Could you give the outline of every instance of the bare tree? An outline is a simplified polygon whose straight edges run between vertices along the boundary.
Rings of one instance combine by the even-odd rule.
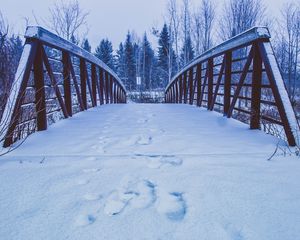
[[[265,12],[265,8],[263,4],[262,4],[260,0],[230,0],[224,4],[223,13],[219,21],[219,33],[221,40],[225,40],[238,34],[264,21]]]
[[[212,39],[213,26],[215,18],[215,6],[211,0],[202,0],[201,3],[200,7],[194,12],[193,17],[193,21],[192,23],[194,44],[195,44],[196,55],[198,55],[207,50],[211,48],[213,40]]]
[[[283,6],[281,19],[279,21],[279,29],[278,40],[276,46],[276,51],[280,66],[285,78],[288,85],[288,90],[290,97],[293,102],[295,101],[296,89],[296,85],[300,78],[300,28],[300,4],[296,5],[298,4],[291,2]]]
[[[62,1],[56,2],[50,9],[49,7],[50,16],[46,19],[41,20],[44,25],[52,30],[56,32],[56,34],[60,36],[69,40],[73,37],[78,35],[78,31],[84,27],[86,32],[88,28],[87,25],[87,19],[89,12],[84,11],[80,6],[78,0],[73,0],[68,2],[60,0]],[[36,17],[35,18],[37,23],[40,24],[40,20]]]
[[[171,43],[174,43],[175,47],[175,53],[177,57],[176,66],[176,70],[179,71],[179,57],[178,59],[179,53],[179,41],[180,23],[180,16],[178,12],[178,8],[177,1],[175,0],[169,0],[168,3],[168,13],[169,23],[170,27]]]
[[[190,37],[191,19],[190,4],[190,0],[183,0],[182,10],[181,15],[182,26],[182,33],[183,51],[183,64],[185,65],[188,61],[188,49],[186,49],[186,43],[189,37]]]

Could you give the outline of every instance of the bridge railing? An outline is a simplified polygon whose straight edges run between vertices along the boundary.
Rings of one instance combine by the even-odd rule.
[[[222,113],[229,118],[232,117],[249,124],[251,129],[263,129],[269,133],[273,133],[269,126],[273,125],[280,126],[277,130],[277,134],[284,133],[284,137],[292,147],[298,143],[297,135],[299,130],[299,126],[284,84],[270,41],[270,36],[268,28],[264,27],[255,27],[205,52],[181,70],[172,80],[167,87],[165,93],[165,101],[168,103],[184,103],[192,104]]]
[[[0,134],[4,147],[8,147],[18,140],[24,138],[34,131],[39,131],[46,130],[48,126],[59,119],[71,117],[75,113],[86,110],[97,105],[117,103],[126,103],[126,89],[116,74],[106,65],[100,60],[93,55],[74,44],[40,27],[28,27],[25,34],[26,41],[10,94],[3,113],[0,126]]]

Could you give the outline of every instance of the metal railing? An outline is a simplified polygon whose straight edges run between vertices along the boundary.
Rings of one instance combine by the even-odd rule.
[[[187,103],[223,113],[228,118],[233,117],[249,124],[251,129],[261,129],[264,124],[264,130],[268,132],[268,125],[273,124],[283,127],[285,138],[291,146],[297,145],[297,135],[299,130],[299,126],[285,87],[282,76],[279,70],[270,41],[270,36],[268,28],[264,27],[255,27],[209,50],[198,57],[185,67],[174,77],[165,90],[165,99],[166,103]]]
[[[4,147],[8,147],[18,140],[24,138],[34,131],[39,131],[46,130],[50,124],[62,118],[67,118],[78,112],[86,110],[97,105],[117,103],[126,103],[126,90],[120,79],[111,69],[95,56],[74,44],[40,27],[28,27],[25,34],[26,41],[10,94],[2,117],[0,126],[1,132],[1,138]]]

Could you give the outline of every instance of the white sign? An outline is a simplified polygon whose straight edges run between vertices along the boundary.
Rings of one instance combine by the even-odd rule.
[[[136,83],[137,85],[141,85],[141,77],[136,77]]]

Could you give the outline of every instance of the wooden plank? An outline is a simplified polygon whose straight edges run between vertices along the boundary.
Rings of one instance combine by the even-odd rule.
[[[204,98],[205,88],[207,83],[208,75],[208,67],[206,70],[206,73],[203,84],[200,96],[199,106],[200,106],[201,108],[202,104]]]
[[[78,84],[78,83],[75,73],[73,65],[71,59],[70,54],[68,58],[69,60],[69,64],[70,70],[74,85],[78,101],[80,109],[80,111],[84,111],[84,106],[82,98]]]
[[[193,66],[189,71],[189,79],[188,77],[189,81],[188,79],[189,87],[189,104],[192,105],[193,103],[194,96],[193,93],[194,92],[193,89]]]
[[[179,103],[182,103],[182,98],[183,94],[181,93],[183,93],[182,82],[182,75],[178,77],[179,87]]]
[[[201,92],[202,78],[201,73],[202,75],[202,64],[197,64],[196,76],[197,86],[197,106],[201,106],[200,101]]]
[[[87,87],[86,70],[86,66],[85,59],[81,58],[80,59],[80,75],[81,91],[81,95],[84,109],[87,110],[88,106],[87,105]]]
[[[187,72],[184,72],[183,75],[183,90],[184,104],[188,103],[187,102],[187,89],[188,91],[187,84]]]
[[[175,100],[178,105],[179,101],[179,94],[178,87],[179,83],[177,78],[177,82],[176,80],[174,86],[175,84],[175,99],[177,100]]]
[[[44,72],[43,59],[42,47],[41,43],[37,43],[37,50],[34,62],[34,73],[35,93],[35,105],[37,117],[36,116],[37,126],[37,131],[42,131],[47,129],[46,105],[45,100]]]
[[[54,75],[50,64],[48,60],[47,56],[44,49],[42,47],[42,51],[43,59],[46,69],[51,80],[52,85],[55,90],[56,95],[58,99],[60,106],[63,112],[64,117],[67,118],[69,117],[64,101],[61,94]]]
[[[224,116],[227,116],[229,111],[231,99],[231,80],[232,74],[231,76],[232,68],[232,53],[233,52],[229,51],[225,53],[225,68],[224,87],[224,106],[223,110]]]
[[[63,51],[62,54],[63,69],[64,87],[64,97],[66,109],[67,111],[69,116],[72,116],[72,100],[71,83],[70,74],[69,59],[69,55],[67,52]]]
[[[213,110],[214,109],[214,105],[216,101],[217,96],[219,89],[220,84],[221,82],[225,67],[225,56],[224,56],[221,67],[217,81],[217,84],[216,84],[214,93],[211,104],[210,105],[209,110]]]
[[[89,76],[87,66],[85,63],[85,69],[86,81],[88,89],[89,95],[90,93],[90,98],[92,103],[92,107],[95,107],[96,105],[95,101],[94,101],[92,89]]]
[[[92,96],[94,104],[94,106],[97,106],[97,79],[96,70],[96,66],[97,65],[93,64],[91,66],[91,72],[92,88]]]
[[[253,46],[250,51],[246,62],[243,69],[243,73],[242,73],[237,87],[229,109],[228,112],[227,117],[230,118],[231,116],[235,105],[241,90],[244,83],[244,81],[246,77],[250,66],[253,58]]]
[[[209,109],[212,103],[213,97],[213,79],[214,81],[213,74],[213,58],[209,58],[211,59],[208,59],[208,70],[207,68],[208,73],[207,77],[208,85],[208,100],[207,109]]]
[[[103,105],[104,103],[104,73],[102,68],[99,68],[99,75],[100,91],[100,105]]]
[[[106,104],[109,104],[109,91],[110,93],[109,88],[110,88],[109,86],[110,82],[109,77],[109,73],[107,72],[105,72],[105,98]]]
[[[259,48],[258,48],[257,44],[254,44],[253,66],[252,83],[252,88],[251,95],[252,93],[251,102],[251,109],[250,128],[253,129],[260,129],[260,117],[261,93],[262,73],[262,60],[260,54]]]

